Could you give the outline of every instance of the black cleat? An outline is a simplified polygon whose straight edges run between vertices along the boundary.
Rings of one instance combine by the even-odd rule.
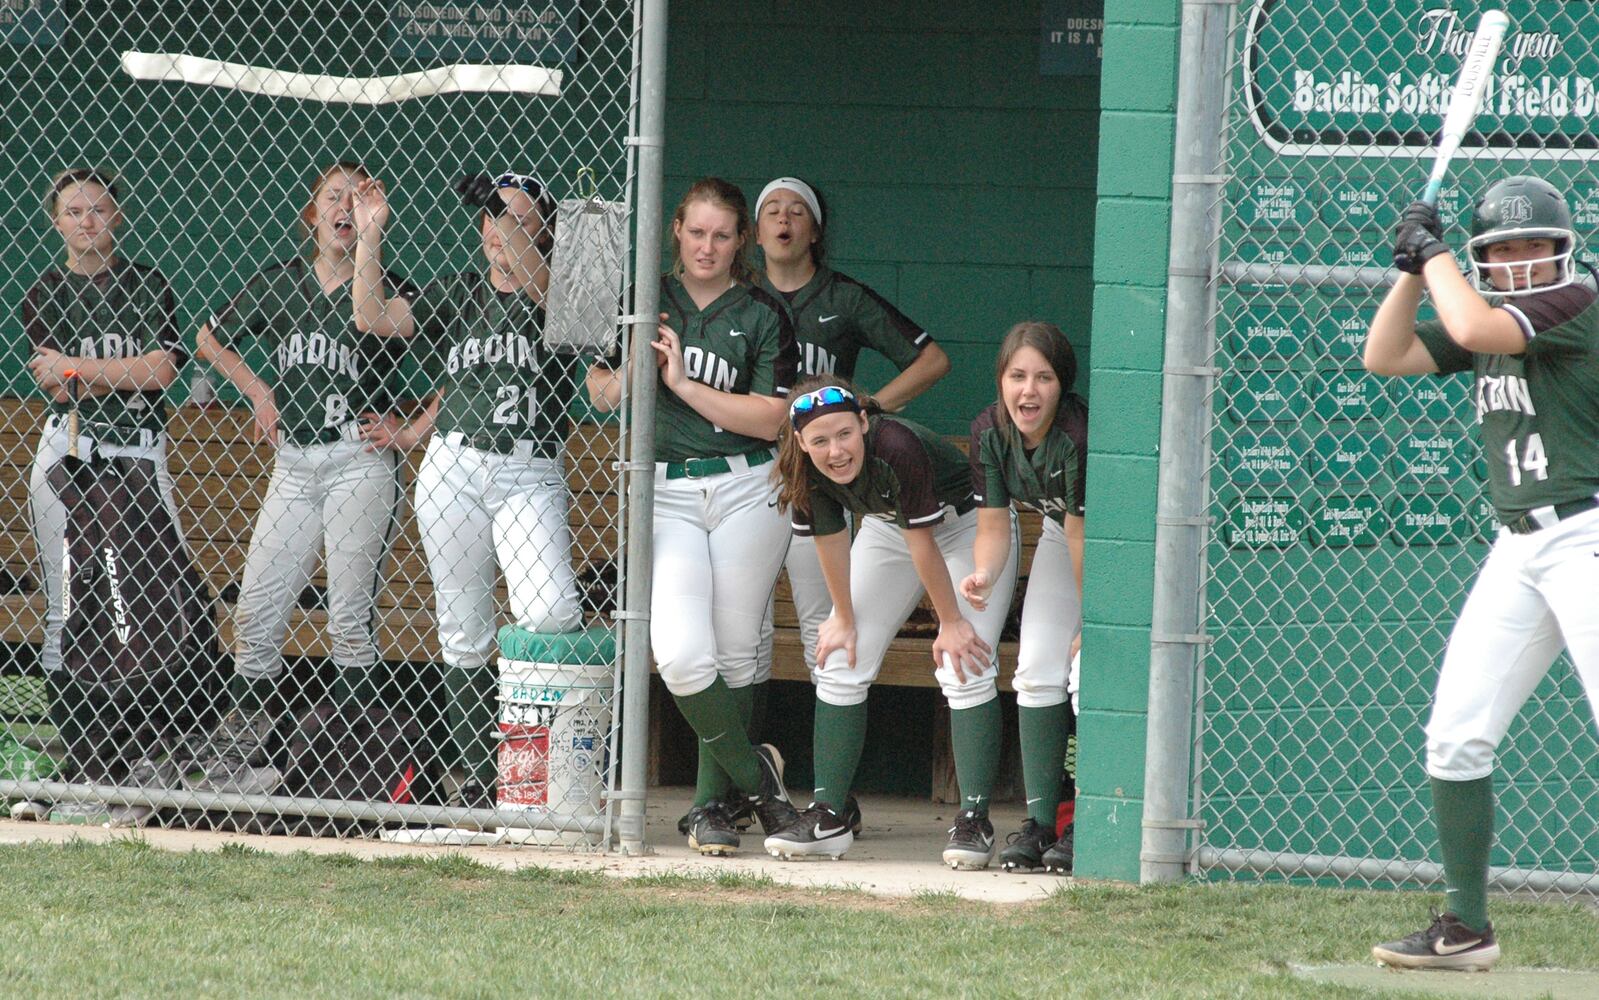
[[[740,836],[730,821],[726,809],[722,803],[713,801],[704,806],[691,809],[689,815],[694,818],[686,830],[689,846],[704,855],[726,856],[735,852],[740,846]]]
[[[941,856],[945,864],[956,870],[981,870],[986,868],[992,859],[994,851],[994,833],[992,824],[987,815],[979,815],[970,809],[958,813],[951,829],[948,843]]]
[[[791,826],[797,819],[798,815],[789,798],[783,783],[783,760],[777,749],[769,744],[760,744],[754,748],[761,763],[761,785],[758,793],[746,797],[748,803],[768,835],[774,834]]]
[[[270,794],[282,783],[282,773],[271,763],[266,746],[273,735],[274,721],[267,712],[260,710],[248,713],[236,707],[227,713],[195,752],[186,783],[192,789],[212,792],[261,795]]]
[[[1056,839],[1052,825],[1042,824],[1031,818],[1024,820],[1021,830],[1007,836],[1007,845],[1000,853],[1000,861],[1004,870],[1010,872],[1034,872],[1044,867],[1044,853],[1054,845]]]
[[[1400,968],[1487,971],[1499,960],[1501,954],[1490,922],[1482,932],[1471,930],[1452,913],[1439,914],[1434,911],[1432,923],[1426,928],[1401,939],[1377,945],[1372,950],[1373,956],[1383,964]]]
[[[765,850],[772,856],[790,860],[823,857],[838,859],[852,846],[854,838],[847,819],[826,806],[814,802],[796,815],[794,821],[790,826],[767,837],[764,843]]]
[[[851,835],[858,838],[862,830],[862,813],[857,799],[852,793],[846,796],[844,807],[843,818],[849,823]]]
[[[1068,825],[1064,834],[1050,847],[1043,853],[1042,861],[1045,872],[1066,875],[1070,875],[1073,869],[1074,851],[1074,825]]]

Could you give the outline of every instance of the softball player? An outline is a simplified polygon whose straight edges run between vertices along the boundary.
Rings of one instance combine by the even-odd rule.
[[[339,162],[317,173],[310,187],[311,199],[300,214],[312,250],[309,259],[296,257],[262,270],[197,332],[198,352],[251,402],[257,436],[275,448],[274,467],[249,544],[235,616],[235,675],[230,685],[233,706],[198,751],[189,779],[196,789],[267,794],[282,780],[266,753],[274,722],[268,703],[283,666],[281,651],[291,612],[325,545],[329,639],[339,678],[334,695],[341,704],[374,700],[369,670],[379,659],[372,626],[388,548],[398,524],[399,453],[366,450],[361,414],[388,412],[392,399],[386,380],[399,369],[399,342],[360,335],[353,324],[357,304],[351,293],[357,236],[353,215],[354,191],[370,175],[360,164]],[[255,338],[270,350],[275,381],[261,379],[234,350],[246,338]],[[392,292],[415,294],[400,278],[384,275]]]
[[[789,826],[766,838],[766,850],[778,857],[842,856],[854,839],[843,809],[866,734],[866,696],[890,643],[926,590],[941,623],[932,650],[937,678],[951,708],[951,734],[963,804],[942,857],[954,868],[983,868],[992,859],[994,835],[988,812],[1001,731],[994,650],[1008,610],[1017,562],[1013,553],[1003,561],[986,608],[978,609],[957,593],[954,582],[972,574],[977,515],[967,461],[960,451],[934,432],[903,419],[872,414],[846,379],[813,375],[797,385],[790,409],[790,429],[781,439],[779,505],[791,513],[794,534],[812,536],[834,606],[818,633],[814,740],[816,763],[815,799]],[[847,530],[846,513],[862,519],[852,545]]]
[[[780,756],[769,746],[750,743],[748,729],[761,628],[788,543],[788,527],[774,505],[767,471],[799,357],[786,311],[772,296],[754,286],[746,252],[751,226],[746,202],[739,188],[717,177],[696,181],[675,211],[672,228],[677,263],[661,285],[661,321],[653,343],[660,380],[656,408],[656,476],[651,644],[661,677],[701,741],[770,833],[789,824],[794,814],[782,784]],[[706,854],[728,854],[740,845],[736,833],[720,779],[701,783],[686,828],[690,846]],[[589,375],[590,393],[600,405],[618,406],[621,388],[611,374],[621,362],[619,354],[596,366]]]
[[[972,420],[969,456],[973,489],[980,506],[974,554],[975,570],[961,581],[960,592],[974,608],[984,609],[1011,553],[1012,536],[1010,510],[1012,503],[1044,514],[1043,528],[1031,566],[1022,612],[1020,648],[1015,684],[1028,817],[1019,831],[1010,835],[999,859],[1007,871],[1045,869],[1070,873],[1072,860],[1071,830],[1056,843],[1056,817],[1075,686],[1068,667],[1080,644],[1087,412],[1085,400],[1070,391],[1078,367],[1070,344],[1059,328],[1043,322],[1024,322],[1013,327],[1002,341],[995,370],[1000,399]]]
[[[390,213],[382,184],[368,180],[357,186],[354,214],[359,235],[354,292],[358,329],[381,335],[419,338],[430,389],[426,406],[409,424],[387,415],[367,427],[368,448],[409,450],[431,435],[416,481],[415,508],[433,584],[449,701],[448,714],[454,757],[450,764],[451,804],[492,809],[496,774],[494,726],[495,678],[489,663],[496,636],[494,581],[497,566],[506,577],[511,614],[518,626],[540,633],[578,629],[582,616],[572,564],[564,458],[568,405],[576,389],[571,358],[562,359],[541,344],[556,204],[539,180],[527,174],[467,177],[462,198],[477,211],[487,272],[453,275],[432,283],[414,298],[385,295],[381,268],[382,234]]]
[[[46,271],[24,295],[21,322],[34,352],[26,366],[51,402],[28,481],[32,528],[47,599],[41,660],[50,697],[50,714],[68,754],[68,772],[80,747],[85,705],[63,668],[61,645],[63,546],[69,513],[47,481],[48,472],[69,452],[66,372],[76,371],[80,385],[78,456],[128,457],[152,462],[165,499],[176,520],[173,484],[166,462],[166,415],[162,394],[187,359],[177,330],[175,300],[166,280],[155,268],[122,259],[116,252],[116,235],[124,221],[117,184],[109,171],[75,167],[53,177],[44,200],[44,210],[66,247],[63,265]],[[114,819],[137,819],[149,814],[145,807],[113,807]],[[47,811],[42,804],[25,804],[16,815],[38,818]],[[151,776],[153,764],[141,760],[129,780]]]
[[[1495,752],[1513,719],[1563,647],[1568,650],[1591,704],[1599,704],[1599,621],[1591,604],[1599,579],[1599,363],[1599,314],[1593,289],[1573,282],[1576,241],[1565,197],[1546,181],[1518,175],[1490,185],[1474,208],[1467,252],[1473,284],[1459,273],[1435,209],[1420,202],[1407,209],[1395,237],[1394,262],[1403,273],[1372,320],[1363,358],[1368,371],[1391,376],[1471,371],[1494,511],[1503,525],[1461,611],[1446,648],[1426,734],[1426,761],[1447,886],[1447,910],[1418,932],[1373,948],[1380,962],[1407,967],[1487,969],[1501,954],[1486,912],[1487,873],[1493,836]],[[1440,320],[1417,324],[1416,313],[1423,289],[1430,293]]]
[[[822,195],[804,180],[782,176],[768,183],[757,200],[757,237],[766,265],[759,285],[788,307],[801,353],[801,375],[834,373],[852,379],[861,350],[870,348],[888,359],[900,372],[872,396],[886,410],[896,413],[950,370],[949,358],[928,333],[865,284],[825,266],[827,209]],[[817,629],[832,607],[810,537],[794,537],[785,562],[808,664],[814,662]],[[757,727],[764,712],[765,693],[772,666],[772,623],[770,615],[764,625],[755,696]],[[846,806],[855,833],[860,832],[859,808],[851,795]]]

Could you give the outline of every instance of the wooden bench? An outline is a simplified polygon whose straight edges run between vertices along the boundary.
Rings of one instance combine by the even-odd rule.
[[[182,524],[197,563],[218,594],[239,583],[249,539],[271,467],[270,449],[250,442],[250,415],[243,409],[175,407],[169,421],[169,466],[174,476]],[[431,584],[414,516],[406,502],[380,599],[376,633],[381,657],[390,661],[429,662],[439,657]],[[611,464],[617,457],[617,426],[586,423],[576,425],[569,440],[568,477],[573,499],[570,519],[579,569],[614,559],[618,536],[618,505]],[[41,400],[0,399],[0,564],[16,578],[36,577],[35,548],[28,520],[27,481],[44,412]],[[888,650],[879,684],[935,687],[928,645],[935,632],[926,602]],[[808,681],[796,615],[785,574],[776,592],[774,678]],[[0,641],[33,644],[41,642],[44,600],[35,578],[33,590],[0,597]],[[289,656],[326,657],[329,653],[324,611],[295,609],[285,647]],[[1001,642],[1001,688],[1009,690],[1015,664],[1016,642]],[[1023,517],[1024,560],[1029,559],[1039,533],[1038,517]],[[409,455],[405,490],[409,498],[421,451]],[[223,639],[232,643],[232,606],[224,603]]]

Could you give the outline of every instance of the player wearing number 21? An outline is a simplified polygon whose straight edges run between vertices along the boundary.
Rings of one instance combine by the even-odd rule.
[[[382,184],[363,181],[356,193],[355,218],[360,234],[354,290],[358,328],[383,336],[417,337],[415,349],[428,384],[419,393],[427,405],[407,424],[390,415],[368,429],[369,448],[409,450],[428,440],[416,484],[415,509],[433,583],[447,690],[452,752],[446,767],[450,804],[474,808],[493,808],[496,770],[494,732],[495,674],[489,663],[496,635],[495,570],[503,571],[514,624],[535,632],[566,632],[582,624],[572,563],[564,457],[568,406],[575,392],[574,357],[559,356],[543,346],[544,298],[547,288],[557,204],[542,181],[528,174],[467,175],[456,185],[481,234],[485,271],[446,276],[414,297],[385,295],[381,266],[382,236],[390,212]]]
[[[284,667],[281,652],[291,613],[325,543],[329,640],[338,675],[338,700],[370,696],[368,671],[378,659],[372,626],[387,550],[397,527],[399,453],[366,449],[361,414],[388,412],[403,343],[364,336],[355,329],[355,303],[351,293],[357,236],[353,215],[354,190],[371,175],[358,164],[339,162],[317,173],[311,185],[310,200],[300,214],[308,252],[262,270],[197,332],[198,356],[216,368],[251,403],[257,437],[275,449],[272,473],[249,544],[236,611],[235,675],[231,683],[232,707],[197,755],[190,782],[205,790],[258,794],[270,792],[281,778],[265,756],[273,726],[271,694]],[[267,350],[272,380],[253,371],[237,350],[249,338]],[[399,294],[415,291],[390,274],[384,279]]]
[[[1496,750],[1516,715],[1563,647],[1569,651],[1591,703],[1599,693],[1599,617],[1593,610],[1599,590],[1599,353],[1599,315],[1594,290],[1573,280],[1575,239],[1566,200],[1556,188],[1534,177],[1509,177],[1490,186],[1475,206],[1467,249],[1471,280],[1461,274],[1443,238],[1437,210],[1419,201],[1406,211],[1397,233],[1393,262],[1403,272],[1371,323],[1364,354],[1366,368],[1380,375],[1473,373],[1475,406],[1489,472],[1489,496],[1502,526],[1453,628],[1445,653],[1426,733],[1426,758],[1447,888],[1447,910],[1423,930],[1373,949],[1380,962],[1407,967],[1488,969],[1500,956],[1485,902],[1494,815],[1493,771]],[[1418,324],[1416,314],[1423,290],[1429,292],[1440,319]]]

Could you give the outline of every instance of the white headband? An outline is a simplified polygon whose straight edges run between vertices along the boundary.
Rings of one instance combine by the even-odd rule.
[[[779,190],[787,190],[799,196],[809,209],[817,225],[824,225],[819,200],[811,187],[801,180],[791,177],[781,177],[772,181],[763,188],[757,201],[757,216],[769,195]]]

